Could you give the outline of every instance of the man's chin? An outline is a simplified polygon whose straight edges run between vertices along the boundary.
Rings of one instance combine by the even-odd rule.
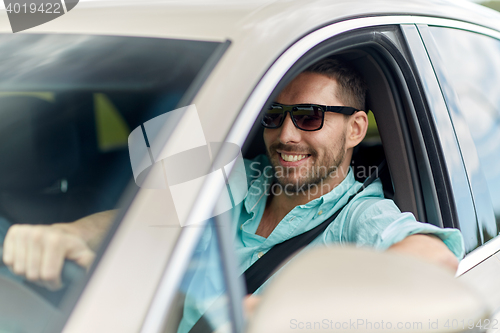
[[[293,193],[294,194],[298,194],[309,189],[309,182],[305,180],[301,179],[277,179],[277,182],[284,192],[289,194]]]

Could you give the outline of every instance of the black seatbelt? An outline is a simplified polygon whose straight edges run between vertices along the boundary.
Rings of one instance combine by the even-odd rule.
[[[303,248],[309,244],[321,234],[335,219],[343,209],[355,196],[361,192],[385,171],[386,165],[386,160],[384,159],[377,168],[377,171],[372,173],[363,183],[356,193],[350,196],[347,202],[329,218],[314,228],[306,232],[296,236],[274,246],[265,254],[248,268],[242,275],[245,280],[247,288],[247,294],[252,294],[273,275],[277,268],[291,259]],[[188,332],[191,333],[198,333],[213,332],[203,315]]]
[[[274,246],[265,254],[247,269],[242,275],[244,276],[247,288],[247,294],[252,294],[264,283],[269,279],[278,267],[287,262],[303,248],[309,244],[321,234],[324,232],[327,227],[331,224],[344,208],[355,196],[361,192],[377,178],[383,172],[386,165],[386,160],[384,159],[377,169],[377,172],[373,172],[364,182],[360,188],[355,194],[351,195],[346,203],[329,218],[314,228],[306,232],[296,236]]]

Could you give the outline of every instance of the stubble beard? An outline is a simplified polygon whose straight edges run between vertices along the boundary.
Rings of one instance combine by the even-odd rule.
[[[304,154],[305,151],[279,143],[271,145],[267,151],[267,154],[273,168],[274,182],[280,184],[286,193],[293,193],[297,194],[301,192],[307,191],[313,187],[320,187],[324,184],[328,183],[328,178],[334,177],[339,171],[341,166],[344,161],[346,152],[345,147],[345,135],[341,135],[340,149],[335,153],[332,152],[326,155],[319,161],[308,167],[282,167],[277,160],[276,150],[282,150]],[[315,150],[311,149],[306,153],[312,155],[309,157],[316,161],[318,155]],[[274,152],[274,158],[271,157],[270,151]],[[296,173],[301,173],[297,177]]]

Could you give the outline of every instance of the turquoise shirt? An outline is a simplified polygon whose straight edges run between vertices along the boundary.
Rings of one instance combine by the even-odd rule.
[[[347,202],[349,197],[357,191],[363,184],[355,180],[352,169],[341,183],[328,193],[303,205],[297,206],[288,213],[267,238],[255,234],[265,209],[268,196],[273,184],[272,169],[266,156],[262,155],[251,161],[247,160],[245,162],[250,188],[241,210],[236,210],[233,221],[237,222],[235,245],[242,273],[275,245],[309,230],[315,227],[330,217]],[[464,255],[464,245],[462,235],[458,229],[443,229],[427,223],[417,222],[412,213],[402,213],[392,200],[384,198],[382,183],[377,179],[354,198],[350,202],[327,228],[323,234],[311,243],[308,247],[331,244],[353,244],[359,247],[366,246],[380,250],[384,250],[408,236],[415,234],[432,234],[438,236],[455,255],[460,260]]]
[[[247,181],[250,185],[246,199],[230,212],[233,223],[230,230],[234,237],[234,243],[236,254],[239,260],[239,273],[242,273],[275,245],[315,227],[330,217],[347,202],[349,197],[363,185],[355,180],[352,169],[341,183],[328,193],[303,205],[297,206],[288,213],[267,238],[255,234],[263,214],[269,194],[278,189],[273,187],[272,168],[266,156],[261,155],[253,160],[245,160]],[[332,244],[351,244],[383,250],[413,234],[432,234],[438,236],[460,260],[464,254],[464,243],[459,229],[442,229],[430,224],[417,222],[413,214],[401,212],[392,200],[384,198],[381,180],[376,180],[353,199],[327,228],[323,234],[312,242],[307,248]],[[191,326],[210,308],[209,313],[204,316],[215,327],[226,326],[229,319],[224,298],[220,296],[225,289],[215,232],[210,222],[199,243],[193,259],[192,271],[185,277],[182,290],[186,295],[183,318],[178,332],[188,332]],[[210,306],[216,299],[220,303],[218,307]],[[268,281],[255,292],[261,293]]]

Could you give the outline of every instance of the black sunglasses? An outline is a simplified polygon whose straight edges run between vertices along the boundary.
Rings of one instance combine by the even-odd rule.
[[[265,112],[261,120],[261,124],[266,128],[275,129],[281,127],[286,117],[286,113],[289,112],[293,123],[298,129],[306,131],[315,131],[322,128],[324,121],[324,112],[333,112],[347,115],[351,115],[360,110],[351,107],[341,106],[330,106],[311,104],[307,104],[285,105],[273,102]]]

